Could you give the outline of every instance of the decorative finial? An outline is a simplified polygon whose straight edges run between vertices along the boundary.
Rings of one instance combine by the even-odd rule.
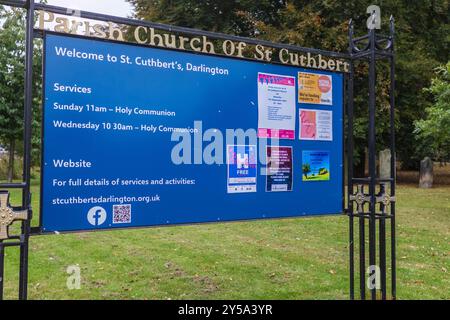
[[[354,30],[354,26],[353,19],[350,19],[348,23],[348,32],[350,40],[351,41],[352,41]]]
[[[390,37],[392,42],[394,40],[395,28],[395,20],[392,14],[390,17]]]

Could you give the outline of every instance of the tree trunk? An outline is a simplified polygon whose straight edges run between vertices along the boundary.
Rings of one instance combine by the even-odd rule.
[[[14,178],[14,162],[15,156],[14,158],[15,150],[15,139],[11,139],[10,141],[9,148],[9,153],[8,172],[8,182],[12,182]]]

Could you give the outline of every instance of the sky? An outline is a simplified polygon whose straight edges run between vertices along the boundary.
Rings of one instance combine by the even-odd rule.
[[[133,12],[133,6],[124,0],[48,0],[48,4],[58,6],[81,10],[118,16],[123,17],[130,17]]]

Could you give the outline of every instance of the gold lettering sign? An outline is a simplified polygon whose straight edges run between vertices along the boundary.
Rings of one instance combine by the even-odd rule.
[[[58,16],[50,12],[43,11],[39,11],[38,29],[111,40],[133,42],[144,45],[183,50],[234,57],[252,59],[264,62],[277,62],[283,64],[316,69],[341,72],[349,72],[349,62],[339,59],[327,58],[320,54],[314,55],[307,53],[294,52],[285,48],[279,49],[264,46],[260,44],[255,45],[246,43],[241,41],[223,40],[225,41],[212,40],[204,36],[191,37],[171,34],[151,27],[119,25],[112,22],[99,23],[95,23],[91,21],[77,20],[72,17],[69,18]]]

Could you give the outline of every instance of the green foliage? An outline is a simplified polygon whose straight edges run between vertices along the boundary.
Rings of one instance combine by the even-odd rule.
[[[245,36],[253,36],[271,41],[343,52],[347,52],[348,42],[348,20],[352,18],[360,35],[366,33],[367,7],[371,4],[380,5],[382,17],[382,28],[379,32],[387,33],[390,14],[396,18],[396,104],[397,154],[405,168],[417,167],[419,163],[419,154],[415,146],[414,121],[424,117],[426,107],[432,103],[432,99],[422,89],[429,86],[433,75],[433,69],[449,60],[450,27],[448,21],[449,0],[402,1],[390,0],[358,0],[346,1],[324,0],[320,1],[300,0],[285,1],[273,0],[259,1],[255,0],[211,1],[191,0],[187,1],[177,0],[127,0],[136,6],[136,17],[148,20]],[[367,65],[361,64],[356,66],[355,111],[355,163],[357,163],[367,143]],[[381,61],[377,73],[377,133],[378,149],[384,149],[389,143],[388,97],[389,91],[389,73]]]
[[[212,31],[251,36],[256,34],[255,23],[260,21],[270,24],[277,24],[278,19],[278,15],[283,7],[285,1],[281,0],[235,0],[231,1],[215,0],[203,1],[205,0],[157,0],[153,1],[143,0],[127,0],[136,7],[136,17],[147,20]]]
[[[20,9],[10,9],[0,6],[0,21],[2,21],[0,28],[0,134],[0,142],[10,146],[14,140],[16,146],[15,151],[19,156],[23,153],[22,141],[23,127],[24,87],[25,63],[25,26],[26,24],[24,11]],[[41,54],[42,48],[42,41],[35,40],[35,52],[33,64],[33,94],[33,163],[36,164],[39,160],[40,138],[41,113],[40,109],[42,84],[41,78],[42,64]]]
[[[23,93],[19,90],[23,88],[24,74],[23,56],[24,50],[24,34],[20,25],[23,21],[18,10],[12,11],[7,11],[2,8],[0,14],[0,19],[6,19],[0,31],[0,43],[2,44],[0,48],[0,134],[1,138],[8,142],[12,139],[19,139],[22,133],[22,128],[21,123],[23,115]]]
[[[377,1],[368,1],[355,0],[351,1],[290,1],[282,15],[281,29],[265,25],[263,35],[269,40],[345,52],[348,46],[347,29],[348,18],[352,18],[360,35],[366,34],[366,7],[371,4],[380,5],[382,17],[382,33],[388,33],[388,23],[391,13],[396,19],[396,108],[397,154],[405,168],[413,168],[419,165],[413,132],[414,128],[414,121],[422,117],[426,107],[431,102],[428,96],[421,90],[429,85],[433,74],[432,70],[438,65],[447,62],[449,50],[448,0],[405,2],[391,0]],[[357,163],[367,144],[368,109],[367,104],[367,64],[356,64],[355,77],[355,108],[354,133],[356,158],[354,163]],[[389,143],[389,119],[388,115],[389,101],[389,70],[386,64],[380,61],[377,70],[377,135],[378,149],[384,149]]]
[[[305,177],[306,177],[309,175],[307,174],[311,172],[311,168],[309,163],[306,163],[302,165],[302,171]]]
[[[418,140],[421,145],[423,150],[430,152],[436,160],[442,161],[447,160],[450,156],[450,70],[450,62],[448,62],[446,66],[437,67],[437,77],[433,79],[430,87],[424,90],[425,91],[430,93],[434,98],[434,104],[426,109],[426,118],[415,122],[415,131]]]

